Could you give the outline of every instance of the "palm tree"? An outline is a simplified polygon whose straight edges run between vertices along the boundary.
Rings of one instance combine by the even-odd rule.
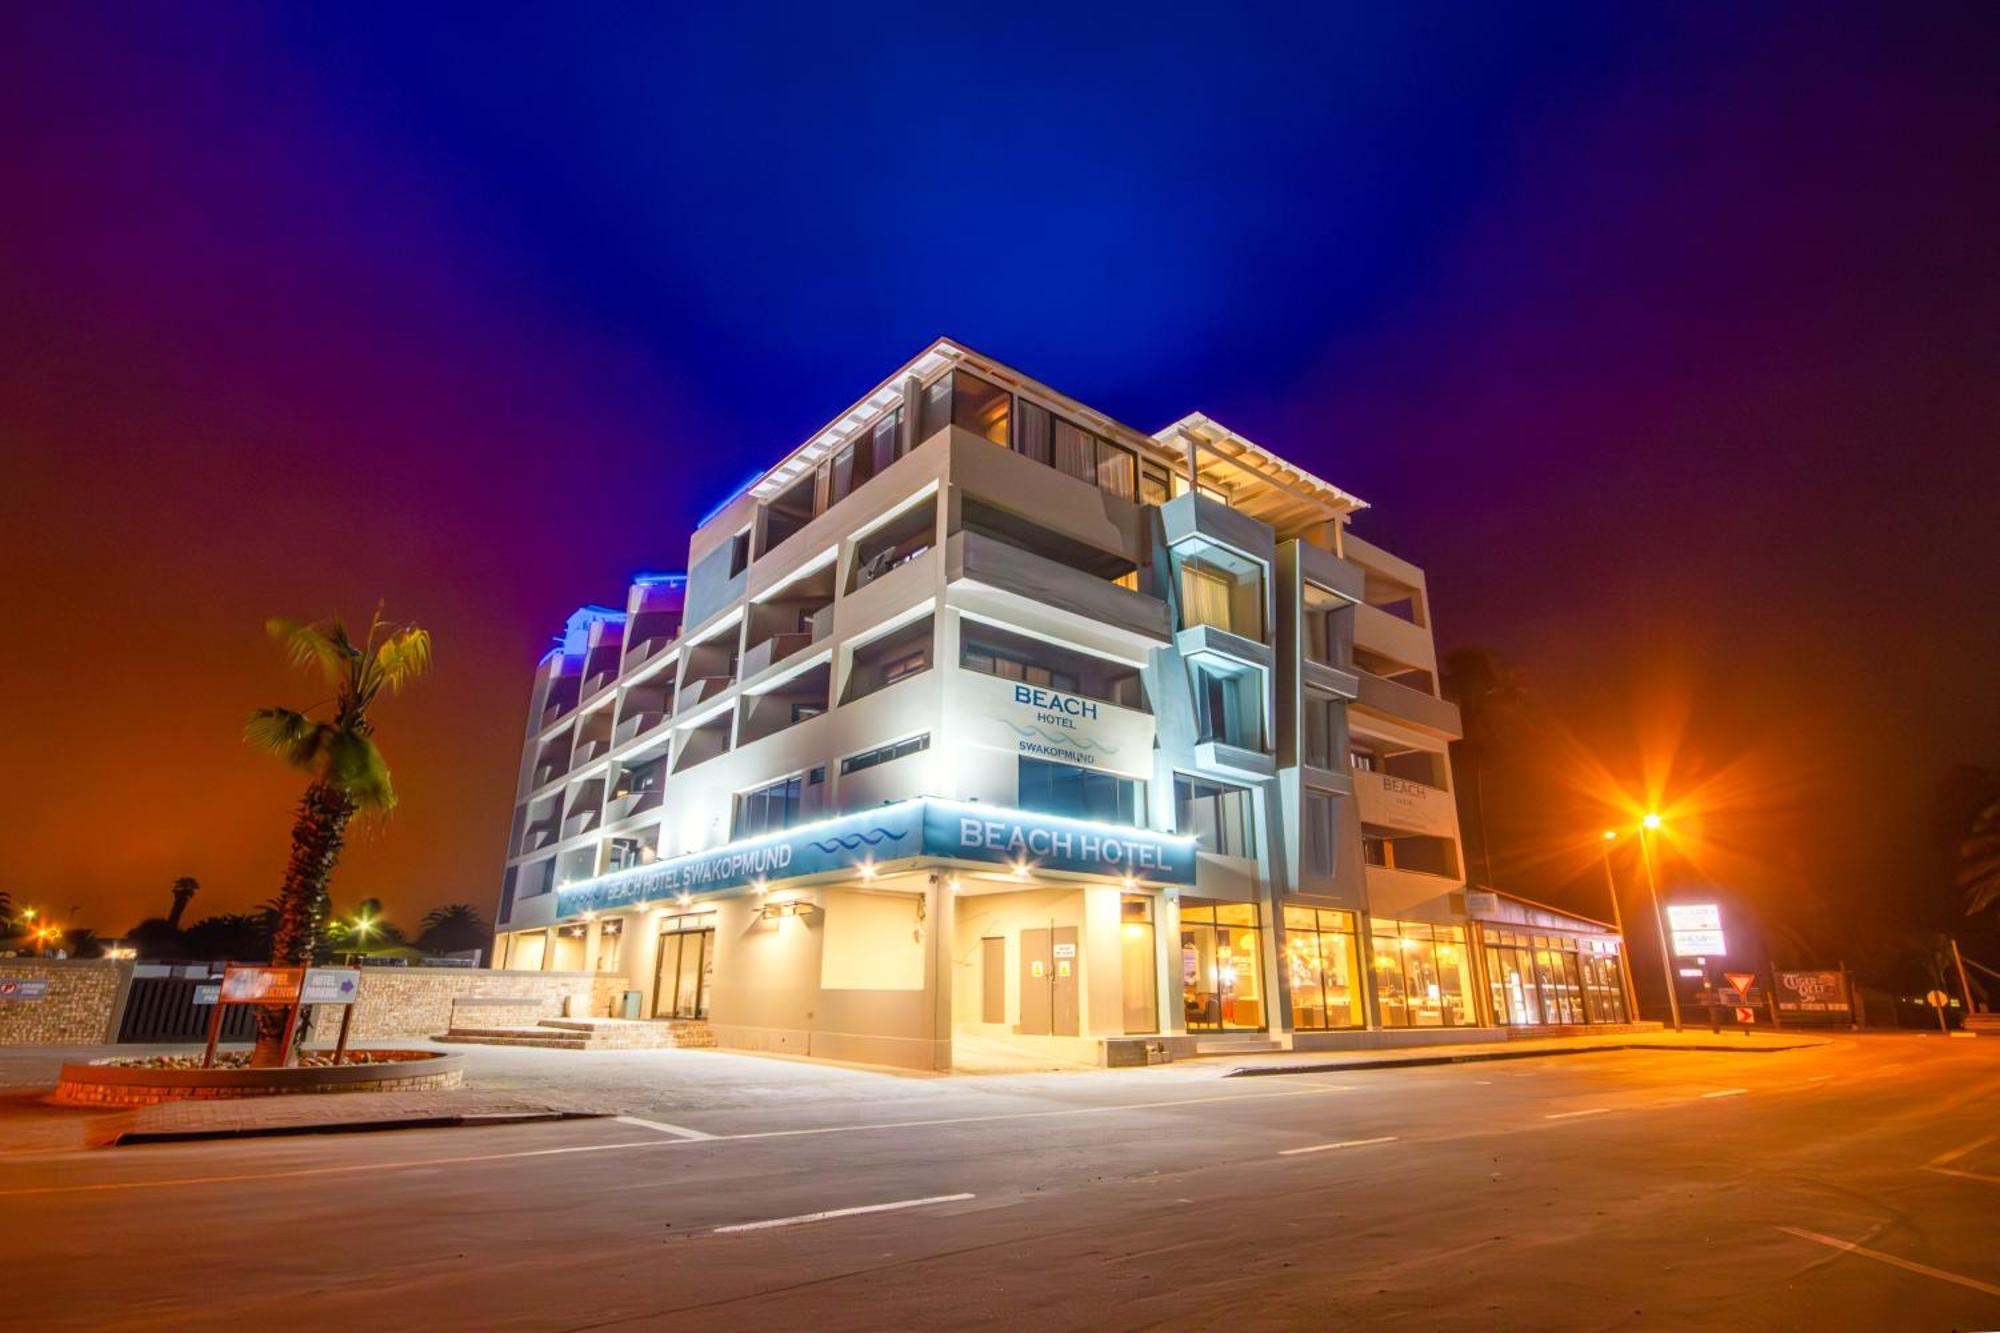
[[[420,933],[417,939],[418,946],[430,952],[445,953],[485,947],[490,941],[491,928],[470,904],[454,903],[432,909],[422,920]]]
[[[271,952],[273,965],[295,966],[310,962],[324,923],[329,881],[344,845],[347,826],[358,812],[384,817],[396,802],[388,767],[374,740],[370,708],[385,688],[393,693],[426,672],[431,664],[431,638],[420,626],[385,622],[378,607],[361,642],[354,642],[338,619],[309,623],[273,618],[266,628],[296,667],[319,674],[334,696],[317,708],[325,715],[279,707],[255,709],[245,728],[245,740],[310,775],[294,820],[291,854],[279,898]],[[278,1007],[259,1009],[259,1032],[252,1064],[281,1065],[288,1055],[283,1048],[284,1014]]]
[[[181,876],[173,881],[171,888],[172,905],[166,922],[169,929],[176,930],[180,929],[183,915],[192,898],[199,891],[199,881],[193,876]]]
[[[1967,915],[1974,915],[2000,904],[2000,797],[1994,797],[1982,803],[1976,811],[1958,849],[1956,884],[1965,897]]]

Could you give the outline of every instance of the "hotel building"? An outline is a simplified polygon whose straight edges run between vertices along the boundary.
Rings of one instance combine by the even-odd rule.
[[[1206,1048],[1352,1045],[1625,1019],[1619,941],[1603,924],[1465,885],[1448,750],[1459,714],[1441,695],[1424,572],[1349,530],[1363,501],[1198,413],[1147,436],[959,344],[939,340],[732,497],[692,534],[686,573],[640,576],[620,608],[583,607],[537,669],[500,899],[496,966],[605,972],[630,980],[621,1014],[706,1023],[719,1045],[928,1069],[997,1054],[1117,1064]]]

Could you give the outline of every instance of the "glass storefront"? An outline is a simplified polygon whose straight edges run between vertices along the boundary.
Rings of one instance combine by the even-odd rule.
[[[1261,942],[1255,905],[1184,898],[1181,909],[1181,973],[1186,1027],[1189,1031],[1264,1030],[1268,1024],[1261,973]]]
[[[1467,1026],[1476,1024],[1464,927],[1436,926],[1425,923],[1378,920],[1371,922],[1373,966],[1381,1025],[1386,1028]]]
[[[1573,1025],[1627,1022],[1619,942],[1605,938],[1536,934],[1485,927],[1484,932],[1487,968],[1495,1021],[1508,1025]]]
[[[1360,980],[1354,913],[1342,911],[1289,906],[1284,909],[1285,933],[1285,966],[1289,983],[1292,1022],[1295,1031],[1362,1027],[1366,1021]]]

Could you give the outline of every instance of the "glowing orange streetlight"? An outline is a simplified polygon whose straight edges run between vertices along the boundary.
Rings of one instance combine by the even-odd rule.
[[[1673,973],[1673,956],[1670,949],[1659,899],[1651,835],[1658,832],[1664,823],[1661,814],[1649,810],[1642,818],[1640,830],[1641,858],[1645,869],[1649,892],[1653,907],[1662,955],[1663,978],[1666,983],[1673,1028],[1676,1032],[1682,1031],[1682,1020]]]

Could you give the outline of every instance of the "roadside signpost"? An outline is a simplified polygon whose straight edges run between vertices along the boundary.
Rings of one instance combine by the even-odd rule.
[[[217,990],[202,1068],[213,1067],[224,1011],[228,1005],[288,1006],[290,1010],[284,1041],[287,1063],[298,1018],[298,1002],[304,969],[295,967],[247,966],[227,963]]]
[[[306,972],[302,990],[301,1004],[330,1004],[343,1007],[334,1060],[336,1066],[344,1063],[347,1049],[354,1004],[358,997],[360,974],[359,968],[312,968]]]
[[[1950,996],[1943,989],[1931,989],[1925,996],[1926,1002],[1936,1011],[1941,1033],[1950,1035],[1945,1011],[1950,1002]]]
[[[1723,975],[1729,986],[1737,992],[1740,1000],[1747,1005],[1756,977],[1754,973],[1738,972],[1725,972]]]

